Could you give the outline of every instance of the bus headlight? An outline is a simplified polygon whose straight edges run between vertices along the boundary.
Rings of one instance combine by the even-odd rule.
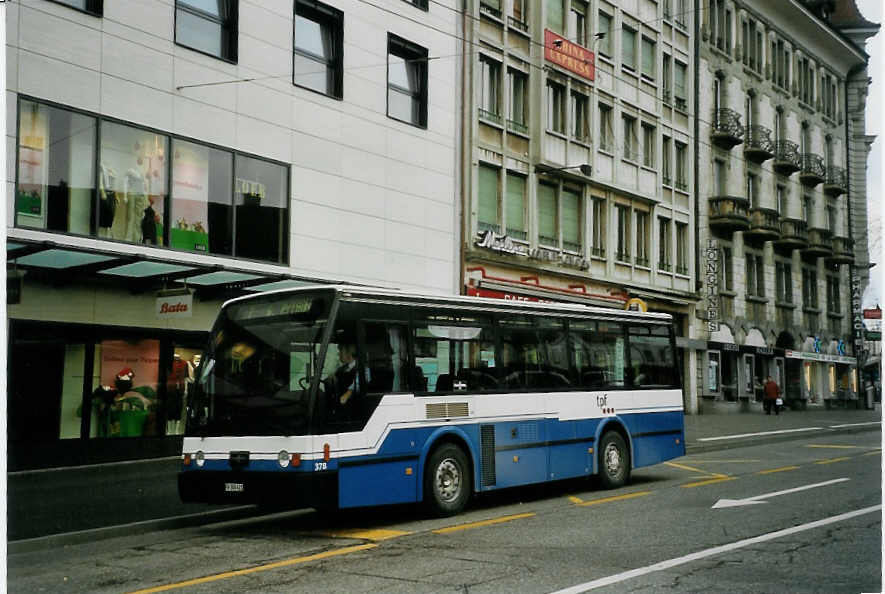
[[[278,457],[278,462],[281,467],[285,468],[289,466],[291,458],[289,453],[284,450],[279,452]]]
[[[204,465],[205,461],[205,456],[203,452],[202,451],[198,451],[194,454],[193,458],[195,462],[198,467],[202,467]]]

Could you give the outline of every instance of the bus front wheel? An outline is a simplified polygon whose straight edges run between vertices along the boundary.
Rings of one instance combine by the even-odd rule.
[[[629,451],[623,438],[617,431],[610,431],[604,434],[600,442],[599,453],[599,476],[603,487],[607,489],[619,488],[627,484],[630,474],[630,464]]]
[[[436,449],[429,458],[425,471],[424,482],[424,501],[431,513],[440,517],[451,516],[460,512],[466,505],[472,489],[471,474],[468,458],[460,447],[447,442]]]

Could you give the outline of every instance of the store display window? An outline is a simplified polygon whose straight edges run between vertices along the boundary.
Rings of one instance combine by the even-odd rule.
[[[96,130],[96,119],[91,117],[25,100],[21,100],[19,114],[18,169],[18,183],[15,202],[16,226],[87,235],[91,233],[92,204],[95,189],[94,174]]]
[[[195,376],[201,362],[201,349],[185,347],[174,345],[171,361],[167,361],[165,401],[163,408],[166,426],[165,435],[183,435],[185,427],[187,400],[193,389]]]
[[[277,164],[237,154],[235,166],[235,200],[236,240],[235,255],[238,257],[279,262],[286,262],[288,246],[288,189],[287,168]]]
[[[91,406],[90,438],[123,437],[134,437],[158,435],[157,418],[160,342],[148,339],[135,341],[119,340],[105,340],[95,345],[95,352]]]
[[[181,140],[174,139],[172,143],[172,205],[169,243],[172,248],[205,253],[232,255],[232,214],[233,153]]]

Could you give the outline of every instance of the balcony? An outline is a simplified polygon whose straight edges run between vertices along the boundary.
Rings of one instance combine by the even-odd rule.
[[[854,261],[854,243],[853,239],[842,236],[834,236],[832,239],[833,252],[831,257],[827,257],[827,262],[833,264],[852,264]]]
[[[721,233],[728,233],[736,231],[745,231],[750,228],[749,205],[747,198],[731,196],[716,196],[709,199],[710,208],[709,217],[710,215],[709,225],[712,230]]]
[[[781,218],[780,223],[780,238],[774,242],[775,249],[781,252],[789,253],[794,249],[805,249],[808,245],[808,234],[806,221],[800,219],[786,218]]]
[[[830,230],[821,228],[808,228],[808,245],[802,251],[802,256],[808,258],[825,257],[830,257],[833,253],[832,235]]]
[[[775,152],[774,142],[771,138],[771,130],[763,126],[757,125],[746,126],[746,134],[744,144],[744,154],[746,159],[757,163],[761,163],[773,157]]]
[[[743,141],[744,129],[740,121],[740,114],[729,108],[721,108],[715,111],[714,118],[712,136],[712,142],[717,146],[729,150]]]
[[[781,236],[780,216],[778,210],[757,207],[749,209],[749,228],[744,235],[745,240],[751,243],[762,243],[777,239]]]
[[[799,179],[801,183],[812,187],[818,185],[826,179],[826,170],[823,159],[818,155],[811,153],[803,153],[800,155],[801,161],[801,166]]]
[[[775,151],[774,160],[772,164],[773,169],[779,174],[784,175],[790,175],[800,169],[800,160],[798,144],[787,140],[779,140],[775,142]]]
[[[824,181],[823,190],[826,194],[836,197],[847,192],[848,185],[847,180],[847,173],[844,168],[835,166],[828,166],[827,171],[826,180]]]

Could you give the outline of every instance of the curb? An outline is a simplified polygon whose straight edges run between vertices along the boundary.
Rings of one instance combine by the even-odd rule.
[[[718,443],[686,443],[686,455],[700,453],[704,453],[762,444],[800,440],[813,435],[832,435],[849,434],[881,430],[883,425],[879,424],[875,426],[871,425],[839,428],[835,429],[828,427],[809,429],[807,431],[787,433],[768,436],[756,436],[744,438],[736,438],[732,440],[724,440]]]

